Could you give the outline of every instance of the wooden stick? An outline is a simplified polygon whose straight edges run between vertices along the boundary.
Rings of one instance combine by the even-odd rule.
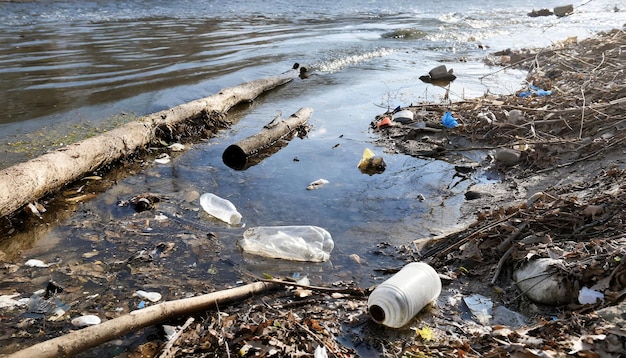
[[[275,122],[279,118],[276,118],[269,124],[264,127],[260,132],[227,147],[223,153],[222,158],[224,163],[231,168],[239,170],[244,169],[250,164],[249,159],[272,146],[280,140],[287,137],[307,121],[313,112],[312,108],[302,108],[287,119]]]
[[[187,120],[198,118],[204,113],[213,111],[224,113],[237,104],[243,102],[250,102],[264,92],[289,82],[298,76],[298,70],[291,70],[280,75],[247,82],[234,87],[223,89],[219,93],[146,116],[98,136],[75,143],[26,162],[15,165],[0,172],[0,217],[8,215],[25,205],[59,189],[64,186],[99,168],[129,155],[157,139],[154,134],[160,128],[170,128]]]
[[[63,336],[42,342],[7,356],[11,358],[20,358],[71,357],[85,350],[136,330],[175,318],[209,309],[219,304],[223,304],[244,299],[256,294],[262,293],[282,286],[276,283],[256,282],[242,286],[194,297],[173,301],[166,302],[131,312],[125,315],[105,322],[101,324],[74,331]]]
[[[192,323],[193,323],[194,319],[193,317],[189,317],[185,323],[169,340],[162,352],[159,358],[169,358],[175,356],[173,355],[171,350],[172,348],[176,342],[180,337],[185,329]]]

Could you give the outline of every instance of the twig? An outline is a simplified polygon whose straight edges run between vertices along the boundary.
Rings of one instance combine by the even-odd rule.
[[[584,90],[584,89],[585,88],[581,87],[582,98],[583,102],[581,112],[581,119],[579,135],[579,139],[582,139],[582,137],[584,122],[585,111],[586,101]]]
[[[569,166],[579,162],[584,161],[597,155],[603,152],[616,145],[626,141],[626,136],[586,156],[577,159],[570,162],[557,165],[553,167],[542,169],[535,172],[538,174],[547,172],[552,170]]]
[[[515,246],[511,245],[507,251],[503,254],[499,261],[491,281],[491,285],[494,285],[497,280],[504,265],[504,264],[508,259],[511,255],[513,251]]]
[[[73,331],[65,335],[42,342],[12,354],[8,356],[13,358],[52,357],[71,357],[87,349],[134,331],[181,316],[190,314],[215,307],[219,303],[228,303],[247,298],[255,294],[260,294],[279,287],[280,285],[263,282],[256,282],[242,286],[198,296],[156,304],[104,322],[100,324]]]
[[[502,219],[484,227],[478,229],[473,232],[465,237],[443,248],[437,247],[432,248],[420,257],[422,259],[441,254],[446,254],[465,243],[469,241],[481,233],[486,232],[498,226],[519,214],[519,210],[511,214]]]
[[[299,284],[295,282],[287,281],[276,279],[264,279],[260,278],[261,281],[279,284],[283,285],[294,286],[308,289],[322,292],[339,293],[348,294],[362,297],[365,296],[364,290],[359,288],[358,289],[346,288],[332,288]]]
[[[163,351],[159,357],[160,358],[169,358],[174,356],[175,354],[171,353],[171,349],[182,334],[185,329],[192,323],[194,322],[194,318],[193,317],[189,317],[185,323],[169,340],[167,344],[164,348]]]
[[[521,231],[525,229],[527,225],[527,222],[523,222],[521,226],[515,229],[502,243],[498,245],[498,250],[501,251],[505,249],[514,240],[518,237],[521,232]]]
[[[219,306],[216,301],[215,308],[216,306],[216,308],[218,320],[218,324],[219,324],[222,335],[222,337],[226,337],[226,336],[223,324],[222,325],[221,314],[219,307]],[[224,344],[226,351],[227,357],[230,358],[230,350],[228,340],[227,342],[225,338],[224,340]]]

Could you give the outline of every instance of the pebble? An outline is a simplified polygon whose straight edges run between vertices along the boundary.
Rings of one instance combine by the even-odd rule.
[[[498,162],[504,165],[513,165],[515,164],[520,160],[521,152],[517,150],[506,148],[498,148],[495,153],[495,157]]]

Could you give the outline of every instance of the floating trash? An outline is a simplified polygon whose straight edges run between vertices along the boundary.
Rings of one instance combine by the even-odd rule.
[[[211,193],[205,193],[200,198],[200,204],[205,211],[212,216],[225,222],[231,225],[237,225],[241,223],[242,215],[237,210],[233,203],[226,199],[221,198]]]
[[[298,261],[323,262],[328,260],[334,247],[334,242],[330,234],[325,229],[314,226],[269,226],[265,227],[254,227],[245,231],[243,235],[243,239],[239,241],[240,247],[246,252],[257,255],[267,257]]]
[[[319,179],[309,184],[306,188],[308,190],[313,190],[318,189],[324,185],[329,183],[329,181],[325,179]]]
[[[362,157],[357,167],[361,170],[362,173],[371,175],[380,173],[384,172],[386,168],[386,164],[383,158],[374,154],[369,148],[366,148],[363,153]]]

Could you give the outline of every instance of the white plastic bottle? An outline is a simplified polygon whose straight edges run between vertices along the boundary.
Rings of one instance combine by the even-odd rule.
[[[371,318],[376,322],[383,325],[395,328],[401,327],[408,323],[420,310],[440,295],[442,286],[441,281],[437,273],[432,267],[425,263],[421,262],[414,262],[406,265],[397,273],[374,289],[370,295],[368,301],[368,308]]]
[[[267,257],[298,261],[325,262],[330,258],[330,254],[334,247],[334,242],[330,234],[325,229],[315,226],[262,226],[260,227],[253,227],[246,230],[243,235],[243,239],[239,243],[240,247],[247,252],[253,254]]]
[[[205,193],[200,198],[200,204],[207,213],[231,225],[237,225],[241,223],[242,216],[231,202],[225,199],[219,197],[211,193]]]

